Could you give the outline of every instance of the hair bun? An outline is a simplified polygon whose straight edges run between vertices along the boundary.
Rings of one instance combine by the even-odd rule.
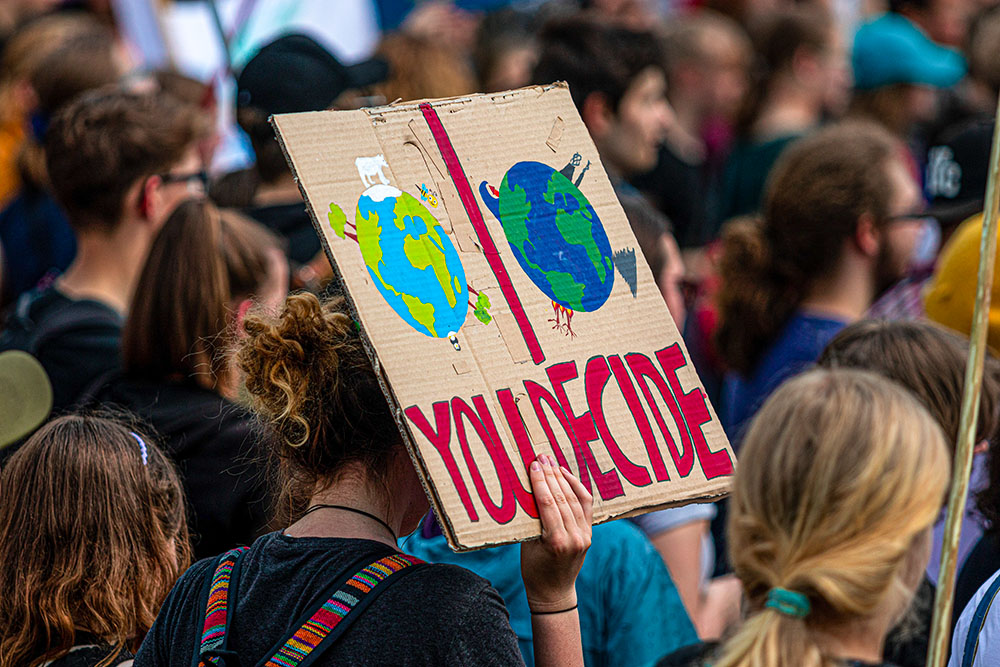
[[[351,328],[351,319],[336,309],[340,302],[323,306],[314,294],[303,293],[289,296],[279,316],[275,317],[260,310],[251,311],[243,323],[247,336],[237,354],[237,362],[245,377],[246,387],[251,396],[256,411],[270,421],[285,444],[295,447],[304,445],[314,433],[315,401],[311,400],[316,388],[338,387],[337,376],[341,362],[341,353]]]
[[[299,518],[313,492],[334,479],[349,464],[357,464],[382,479],[402,443],[397,424],[351,317],[345,311],[342,297],[322,304],[312,293],[290,295],[278,317],[259,310],[247,316],[244,327],[247,334],[237,354],[237,363],[245,375],[246,388],[251,397],[252,406],[271,436],[268,444],[278,464],[280,487],[278,501],[279,512],[287,522]]]

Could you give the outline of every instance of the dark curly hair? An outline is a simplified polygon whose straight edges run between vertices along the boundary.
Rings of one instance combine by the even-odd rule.
[[[259,310],[248,315],[244,322],[246,336],[237,353],[237,362],[244,375],[253,408],[269,432],[279,471],[279,513],[284,520],[293,520],[303,511],[310,496],[331,483],[348,463],[361,463],[375,478],[384,477],[393,451],[402,445],[401,436],[351,316],[347,315],[343,298],[322,303],[311,292],[289,296],[280,315],[276,317]]]

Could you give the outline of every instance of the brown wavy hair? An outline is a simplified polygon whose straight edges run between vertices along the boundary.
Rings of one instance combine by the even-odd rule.
[[[833,667],[844,663],[823,652],[816,637],[830,628],[863,622],[882,608],[898,614],[906,608],[927,562],[920,562],[920,541],[931,539],[929,529],[941,511],[951,465],[940,426],[907,390],[886,379],[865,371],[815,369],[786,382],[770,397],[753,421],[743,445],[743,454],[731,497],[728,530],[731,559],[753,613],[712,662],[716,667]],[[764,605],[770,591],[778,587],[806,596],[811,610],[804,618],[788,616]]]
[[[968,339],[931,322],[866,320],[850,325],[833,338],[818,360],[820,367],[868,369],[890,378],[912,391],[942,427],[952,454],[957,441],[960,423],[961,405],[969,346]],[[989,483],[975,495],[977,509],[987,519],[989,531],[1000,530],[1000,456],[997,452],[997,432],[1000,427],[1000,361],[987,355],[980,399],[979,415],[975,437],[977,442],[987,441],[991,444],[987,459]]]
[[[870,122],[851,121],[835,124],[795,142],[781,155],[768,180],[762,217],[733,219],[723,230],[720,269],[722,283],[718,298],[720,320],[716,335],[718,351],[728,367],[748,376],[816,282],[832,273],[838,265],[844,241],[855,234],[859,217],[868,213],[879,227],[887,221],[893,189],[886,166],[901,147],[886,130]]]
[[[477,82],[470,66],[447,45],[401,32],[386,35],[378,45],[376,53],[389,63],[390,77],[385,81],[372,86],[372,92],[383,96],[388,103],[398,99],[408,101],[429,98],[449,97],[470,94],[477,90]]]
[[[253,310],[244,320],[245,337],[237,353],[237,363],[243,373],[253,408],[272,437],[267,439],[277,462],[280,481],[278,511],[280,519],[292,522],[304,509],[309,497],[333,482],[348,463],[361,463],[375,478],[384,478],[392,452],[403,444],[378,379],[363,346],[356,323],[347,313],[343,298],[322,303],[311,292],[289,296],[279,316]]]
[[[54,420],[42,427],[10,459],[0,473],[0,590],[0,667],[34,667],[63,656],[77,643],[78,633],[86,633],[114,648],[101,665],[110,664],[123,649],[136,650],[152,623],[164,598],[190,558],[183,494],[176,469],[149,437],[106,417],[71,414]],[[147,464],[143,462],[137,435],[146,445]]]
[[[898,321],[864,320],[850,325],[835,336],[826,347],[817,362],[819,366],[829,368],[854,368],[868,370],[893,380],[912,392],[940,425],[946,437],[946,443],[952,451],[957,441],[960,423],[961,406],[969,348],[968,339],[928,321]],[[997,374],[1000,362],[989,356],[983,380],[976,436],[977,441],[993,440],[1000,424],[1000,379]]]

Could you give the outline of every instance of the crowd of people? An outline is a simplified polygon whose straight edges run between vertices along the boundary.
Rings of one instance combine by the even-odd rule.
[[[822,0],[438,0],[370,3],[384,30],[371,58],[348,65],[317,35],[281,29],[220,76],[205,80],[171,67],[149,68],[114,2],[5,0],[0,16],[0,667],[303,664],[917,667],[926,662],[973,311],[993,125],[1000,88],[1000,7],[989,0],[894,0],[859,3]],[[645,259],[739,460],[729,499],[662,510],[592,527],[592,497],[572,473],[541,451],[527,470],[542,524],[541,539],[464,553],[449,550],[269,119],[273,114],[342,109],[504,90],[565,80]],[[1000,461],[1000,314],[993,305],[969,500],[963,518],[949,665],[992,665],[1000,651]],[[247,139],[252,165],[220,169],[220,139],[229,130]],[[153,12],[193,0],[148,3]]]

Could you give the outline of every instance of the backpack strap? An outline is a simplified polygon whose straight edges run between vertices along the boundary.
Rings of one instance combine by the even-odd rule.
[[[987,590],[977,607],[971,620],[965,643],[961,667],[972,667],[978,650],[979,637],[985,623],[986,617],[995,598],[1000,590],[1000,576],[997,576]]]
[[[239,664],[234,655],[227,650],[228,632],[232,615],[228,612],[235,602],[242,558],[249,547],[240,547],[222,554],[217,560],[213,575],[206,585],[202,598],[205,611],[203,627],[193,666],[198,667],[234,667]]]
[[[273,649],[271,658],[261,663],[262,667],[308,667],[330,646],[335,642],[375,599],[381,593],[406,574],[426,564],[422,560],[402,553],[398,553],[373,561],[341,583],[325,602],[309,616],[298,621],[300,626],[293,635]]]

